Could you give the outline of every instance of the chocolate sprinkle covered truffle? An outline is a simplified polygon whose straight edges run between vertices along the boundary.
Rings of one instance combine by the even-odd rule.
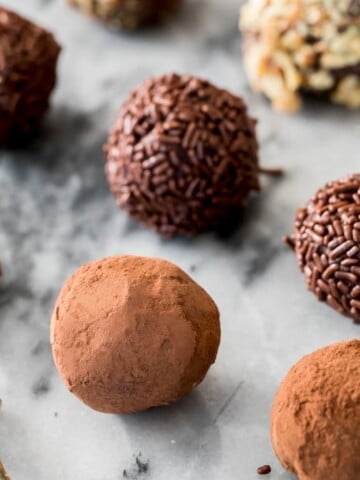
[[[13,12],[0,7],[0,140],[0,144],[17,144],[30,137],[38,127],[41,119],[48,108],[50,94],[54,87],[56,79],[56,67],[60,48],[52,34]]]
[[[308,288],[315,293],[318,299],[327,303],[341,313],[352,317],[356,323],[360,323],[360,173],[341,180],[328,183],[314,195],[305,207],[297,210],[293,237],[287,239],[290,244],[294,248],[300,269],[305,275]]]
[[[283,382],[275,398],[272,410],[271,427],[271,439],[274,450],[284,468],[297,475],[300,480],[359,480],[360,466],[360,340],[351,340],[328,346],[302,358],[290,371]]]
[[[56,302],[51,325],[51,342],[55,362],[59,372],[70,391],[86,404],[96,410],[107,413],[121,413],[134,412],[172,403],[187,394],[203,380],[210,366],[215,360],[220,340],[219,312],[211,297],[185,273],[178,267],[164,260],[131,256],[120,256],[102,259],[83,266],[66,282]]]
[[[301,104],[301,93],[304,91],[328,97],[334,102],[353,108],[360,108],[360,0],[248,0],[241,10],[240,26],[244,37],[244,62],[252,87],[257,91],[264,93],[271,101],[276,110],[289,112],[297,110]]]
[[[70,4],[77,7],[86,14],[97,18],[103,22],[112,26],[121,28],[125,30],[134,30],[140,27],[160,21],[178,8],[182,0],[88,0],[67,0]]]
[[[123,105],[105,148],[106,156],[106,171],[110,187],[119,205],[141,222],[165,236],[184,235],[193,235],[201,231],[217,227],[240,209],[250,192],[260,189],[259,183],[258,148],[255,131],[255,121],[248,116],[246,106],[243,100],[199,78],[187,75],[169,74],[158,78],[151,78],[133,91]]]

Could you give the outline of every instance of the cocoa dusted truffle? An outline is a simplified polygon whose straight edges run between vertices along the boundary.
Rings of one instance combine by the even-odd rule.
[[[106,171],[110,187],[118,204],[138,220],[165,236],[192,235],[204,230],[214,228],[226,220],[243,205],[249,193],[260,189],[259,183],[258,148],[255,131],[255,121],[248,116],[246,106],[243,100],[199,78],[187,75],[168,74],[158,78],[151,78],[132,92],[121,108],[115,125],[110,134],[105,150],[107,160]]]
[[[86,14],[97,18],[103,22],[112,26],[121,28],[125,30],[133,30],[149,24],[156,23],[175,11],[183,1],[181,0],[98,0],[94,2],[93,0],[67,0],[70,4],[77,7]]]
[[[219,312],[211,297],[185,273],[176,266],[164,260],[131,256],[119,256],[102,259],[83,266],[66,282],[56,302],[51,325],[51,343],[56,366],[69,390],[87,405],[98,411],[108,413],[121,413],[134,412],[172,403],[187,394],[202,381],[211,365],[215,361],[220,339]]]
[[[351,340],[328,346],[302,358],[290,371],[283,382],[275,398],[272,410],[271,427],[271,438],[274,450],[284,468],[296,474],[300,480],[355,480],[359,478],[360,466],[360,340]]]
[[[48,108],[50,94],[54,87],[56,79],[56,66],[60,48],[52,34],[13,12],[0,7],[0,140],[0,144],[12,144],[21,142],[31,136],[38,127],[41,119]]]
[[[353,108],[360,108],[360,0],[248,0],[241,10],[240,27],[244,36],[244,60],[251,84],[254,90],[264,93],[271,101],[276,110],[290,112],[297,110],[301,104],[301,93],[305,91],[328,97],[334,102]]]
[[[360,174],[355,174],[344,179],[328,183],[314,195],[305,207],[297,210],[293,237],[286,239],[294,249],[300,269],[305,275],[308,288],[315,293],[318,299],[326,302],[341,313],[352,317],[356,323],[360,323]]]

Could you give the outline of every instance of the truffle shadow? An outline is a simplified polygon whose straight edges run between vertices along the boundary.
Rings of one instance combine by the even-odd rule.
[[[278,476],[278,480],[297,480],[298,477],[288,472],[285,471]]]
[[[359,109],[348,109],[341,105],[331,103],[326,97],[322,97],[317,95],[306,92],[302,94],[303,106],[302,114],[306,120],[307,119],[311,120],[316,119],[320,121],[324,121],[324,117],[334,125],[338,125],[344,123],[353,126],[354,122],[359,119]]]
[[[218,428],[200,392],[195,390],[188,396],[176,403],[167,407],[156,408],[137,414],[118,416],[122,426],[126,428],[131,445],[134,452],[142,451],[144,456],[149,459],[151,465],[151,454],[156,452],[167,451],[169,456],[163,461],[172,464],[184,466],[194,472],[205,470],[207,480],[218,480],[218,473],[216,469],[218,462],[218,452],[220,452],[220,437]],[[148,448],[151,444],[156,445],[156,450],[149,451]],[[174,477],[179,473],[175,466]],[[173,442],[174,446],[173,452],[169,447]],[[156,471],[152,472],[156,479]]]
[[[278,188],[279,182],[284,181],[285,175],[276,177],[268,177],[267,181],[262,175],[261,190],[258,192],[250,194],[249,198],[244,206],[236,211],[234,211],[232,216],[231,216],[217,228],[215,234],[218,239],[227,243],[235,248],[239,247],[242,244],[248,233],[250,224],[256,219],[261,220],[261,215],[265,216],[264,205],[271,204],[271,197],[274,190]]]

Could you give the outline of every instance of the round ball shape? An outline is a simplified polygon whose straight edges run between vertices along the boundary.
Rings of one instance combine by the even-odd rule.
[[[340,0],[336,1],[320,0],[248,0],[241,10],[240,27],[244,36],[244,60],[251,84],[254,90],[264,93],[271,101],[276,110],[289,112],[297,110],[301,103],[301,92],[306,91],[320,95],[330,97],[332,101],[353,108],[360,108],[360,0]]]
[[[300,480],[354,480],[359,478],[360,464],[360,340],[342,342],[326,347],[304,357],[291,369],[280,387],[273,403],[271,423],[271,438],[274,450],[284,468],[296,474]]]
[[[315,293],[318,299],[327,303],[341,313],[352,317],[356,323],[360,323],[360,173],[327,184],[315,194],[305,207],[297,211],[294,232],[292,240],[300,269],[305,275],[308,288]]]
[[[51,33],[36,25],[24,18],[4,8],[0,8],[0,144],[16,144],[29,138],[38,127],[41,120],[49,105],[49,97],[55,85],[57,60],[60,52],[60,47]]]
[[[51,343],[56,366],[68,389],[87,405],[98,411],[108,413],[121,413],[134,412],[174,402],[187,394],[202,381],[210,366],[215,361],[220,339],[220,329],[218,308],[208,294],[178,267],[164,260],[131,256],[119,256],[102,259],[83,266],[66,282],[57,300],[51,322]]]
[[[67,0],[70,4],[77,7],[86,14],[97,18],[101,21],[109,25],[126,30],[134,30],[146,25],[158,22],[163,19],[177,9],[183,0],[98,0],[95,2],[92,0]]]
[[[217,227],[238,211],[252,190],[259,190],[257,145],[254,120],[248,117],[244,102],[227,91],[219,89],[207,81],[188,75],[169,74],[158,78],[151,78],[132,92],[122,107],[105,149],[107,159],[106,172],[110,187],[116,198],[118,204],[138,220],[165,236],[182,235],[193,235],[204,230]]]

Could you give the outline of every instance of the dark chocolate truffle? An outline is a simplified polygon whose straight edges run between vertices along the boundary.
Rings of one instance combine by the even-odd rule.
[[[207,81],[188,75],[169,74],[158,78],[151,78],[132,92],[121,108],[115,125],[110,134],[105,150],[107,159],[106,172],[110,186],[118,204],[138,220],[165,236],[182,235],[192,235],[204,230],[217,227],[238,211],[251,191],[259,189],[258,148],[255,131],[255,121],[248,116],[244,101],[225,90],[217,88]]]
[[[247,0],[241,11],[240,27],[244,35],[244,62],[253,89],[264,93],[271,101],[275,109],[289,112],[297,110],[301,104],[301,93],[305,91],[328,97],[334,102],[353,108],[360,108],[360,0]]]
[[[83,266],[65,283],[56,303],[51,323],[51,341],[55,362],[59,372],[70,391],[86,404],[96,410],[107,413],[119,413],[134,412],[174,402],[187,394],[202,381],[211,365],[215,361],[220,339],[219,312],[211,297],[185,273],[176,266],[164,260],[131,256],[109,257]]]
[[[283,382],[275,398],[272,410],[271,429],[271,437],[274,450],[284,468],[296,474],[300,480],[359,480],[360,463],[360,340],[352,340],[343,342],[326,347],[304,357],[292,368]]]
[[[29,138],[38,127],[41,119],[48,108],[50,94],[54,87],[56,79],[56,66],[60,48],[52,34],[13,12],[0,7],[0,140],[0,144],[12,144],[19,143]]]
[[[121,28],[125,30],[134,30],[140,27],[160,21],[178,8],[183,0],[98,0],[94,2],[93,0],[67,0],[70,4],[77,7],[86,14],[97,18],[103,22],[112,26]]]
[[[293,236],[289,240],[295,250],[297,259],[301,270],[305,275],[308,288],[315,293],[318,299],[326,302],[341,313],[352,317],[356,323],[360,323],[360,174],[355,174],[344,179],[328,183],[314,195],[305,207],[297,211]]]

